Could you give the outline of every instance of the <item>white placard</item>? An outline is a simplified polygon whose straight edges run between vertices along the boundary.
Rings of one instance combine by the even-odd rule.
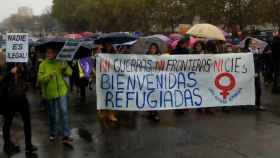
[[[160,56],[144,55],[99,54],[97,58],[97,76],[96,80],[97,102],[97,108],[102,109],[128,111],[143,111],[199,108],[229,106],[255,105],[254,64],[253,55],[250,53],[237,53],[235,54],[220,54],[212,55],[208,54],[202,55],[164,55]]]
[[[80,46],[80,42],[76,41],[66,41],[63,47],[59,53],[58,52],[57,59],[66,61],[70,61],[73,60],[74,57]]]
[[[28,39],[28,34],[26,33],[7,33],[6,38],[6,62],[28,62],[28,54],[29,50]]]

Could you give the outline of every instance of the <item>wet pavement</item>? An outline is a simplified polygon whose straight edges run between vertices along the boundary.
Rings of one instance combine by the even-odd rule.
[[[95,94],[90,90],[86,102],[82,102],[75,92],[71,98],[70,116],[71,118],[72,135],[74,139],[73,146],[67,146],[63,145],[58,141],[52,143],[48,141],[47,115],[42,109],[40,98],[35,92],[29,92],[28,96],[32,106],[33,141],[39,148],[37,155],[26,155],[23,151],[24,137],[21,129],[22,125],[20,119],[14,120],[13,130],[12,134],[15,141],[21,144],[22,152],[11,157],[16,158],[86,158],[180,158],[280,158],[280,106],[279,108],[280,97],[265,90],[263,97],[263,105],[269,108],[267,112],[260,112],[256,111],[251,108],[238,108],[232,109],[230,113],[223,113],[220,108],[216,109],[214,115],[201,114],[194,111],[187,112],[183,115],[177,116],[171,111],[160,112],[161,120],[158,124],[148,119],[147,118],[147,112],[129,113],[120,112],[120,123],[114,124],[99,120],[96,113]],[[0,158],[8,157],[2,153],[3,142],[0,138]]]

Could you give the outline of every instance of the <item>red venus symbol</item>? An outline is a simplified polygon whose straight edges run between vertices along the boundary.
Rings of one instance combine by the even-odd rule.
[[[223,97],[223,99],[227,99],[227,95],[228,96],[230,91],[235,87],[236,83],[236,81],[234,77],[231,73],[225,72],[226,73],[222,73],[218,75],[215,79],[215,86],[220,90],[222,91],[220,93]],[[225,77],[229,79],[229,81],[228,85],[222,85],[220,81]]]

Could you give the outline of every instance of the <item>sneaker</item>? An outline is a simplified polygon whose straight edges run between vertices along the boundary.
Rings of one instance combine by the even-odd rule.
[[[263,106],[259,106],[255,108],[257,109],[255,110],[260,111],[266,111],[268,109]]]
[[[65,144],[69,144],[73,142],[75,140],[71,137],[65,137],[62,139],[62,143]]]
[[[49,136],[49,141],[52,141],[50,142],[55,141],[56,137],[54,135],[50,135],[52,136]]]
[[[156,116],[153,116],[153,120],[157,122],[160,121],[160,117],[158,115],[154,115]]]
[[[25,150],[26,150],[27,153],[32,153],[38,150],[39,149],[35,146],[31,144],[29,145],[27,145]]]

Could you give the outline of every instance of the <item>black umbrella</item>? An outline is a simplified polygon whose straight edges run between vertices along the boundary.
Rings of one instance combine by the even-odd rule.
[[[137,37],[132,36],[126,33],[123,33],[118,32],[114,33],[110,33],[104,34],[96,40],[95,39],[95,44],[102,44],[107,43],[116,44],[120,44],[132,41],[137,40]]]
[[[64,45],[66,40],[63,38],[55,38],[53,39],[49,39],[45,41],[40,42],[40,43],[35,46],[35,49],[39,50],[40,53],[45,53],[48,48],[54,49],[56,50],[60,50]]]
[[[56,39],[52,39],[38,44],[35,48],[40,51],[39,52],[44,54],[48,48],[54,49],[58,51],[59,52],[63,47],[66,41],[66,39],[62,38],[54,38]],[[81,45],[77,51],[74,57],[74,59],[78,59],[80,58],[87,57],[91,56],[91,54],[93,47],[93,42],[87,41],[85,41],[81,43]]]
[[[93,45],[94,44],[90,44],[87,42],[82,42],[81,46],[79,48],[76,53],[74,57],[74,59],[79,59],[87,57],[90,57],[92,53]]]

